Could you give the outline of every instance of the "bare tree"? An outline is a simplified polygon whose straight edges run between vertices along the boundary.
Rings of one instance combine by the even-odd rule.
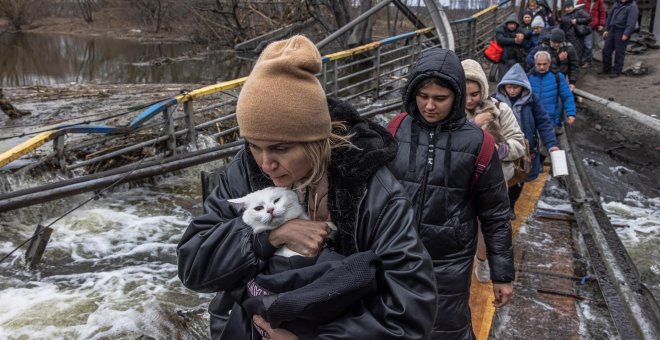
[[[95,0],[77,0],[77,3],[82,15],[84,19],[87,23],[92,23],[93,21],[93,12],[95,8]]]
[[[163,21],[165,14],[166,9],[169,4],[167,0],[134,0],[130,2],[132,6],[137,9],[144,21],[149,25],[153,25],[155,34],[161,30]]]
[[[348,41],[349,46],[357,46],[362,45],[371,41],[372,37],[373,27],[373,21],[371,17],[365,21],[363,21],[354,27]],[[362,14],[370,10],[373,4],[373,0],[360,0],[360,13]]]
[[[21,26],[31,23],[43,1],[41,0],[0,0],[0,16],[6,17],[15,30],[21,30]]]

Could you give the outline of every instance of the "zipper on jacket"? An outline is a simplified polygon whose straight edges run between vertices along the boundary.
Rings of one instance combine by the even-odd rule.
[[[356,252],[359,252],[359,248],[357,242],[357,222],[358,224],[362,204],[368,192],[368,186],[364,191],[363,195],[361,195],[359,202],[358,200],[358,205],[356,211],[355,221],[355,225],[353,235],[353,240]]]
[[[422,211],[423,213],[423,204],[426,200],[426,189],[428,185],[427,181],[428,181],[429,174],[433,169],[435,159],[434,158],[435,147],[436,131],[430,131],[428,139],[429,139],[426,158],[426,165],[422,182],[423,183],[422,190],[420,197],[421,201],[419,201],[417,214],[420,225],[423,220]]]

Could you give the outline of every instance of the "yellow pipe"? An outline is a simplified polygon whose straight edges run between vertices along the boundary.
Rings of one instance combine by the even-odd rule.
[[[196,99],[222,91],[238,87],[244,84],[248,77],[243,77],[237,79],[231,80],[208,86],[198,89],[192,91],[186,94],[179,95],[175,97],[176,101],[181,103],[190,101]]]
[[[477,14],[472,15],[472,18],[477,19],[478,19],[478,17],[483,15],[497,8],[498,7],[497,5],[493,5],[493,6],[487,8],[476,13]]]
[[[417,35],[420,35],[428,33],[433,31],[435,29],[432,27],[426,27],[428,28],[419,29],[415,31]]]
[[[1,167],[21,157],[29,152],[34,150],[46,143],[58,135],[57,132],[59,131],[47,131],[41,133],[26,141],[16,146],[1,154],[0,155],[0,167]]]
[[[52,139],[62,132],[58,130],[51,130],[40,134],[1,154],[0,155],[0,167],[1,167],[19,158],[29,152],[34,150]],[[183,103],[222,91],[239,87],[243,85],[247,79],[246,77],[236,79],[227,81],[197,89],[185,94],[178,95],[174,98],[180,103]],[[331,60],[335,60],[351,56],[378,48],[382,43],[378,41],[359,46],[348,50],[338,52],[324,56]],[[423,34],[432,31],[433,28],[415,30],[417,34]]]
[[[356,47],[351,49],[338,52],[326,55],[324,57],[330,60],[335,60],[352,56],[364,52],[378,48],[380,46],[380,42],[373,42],[367,44]]]

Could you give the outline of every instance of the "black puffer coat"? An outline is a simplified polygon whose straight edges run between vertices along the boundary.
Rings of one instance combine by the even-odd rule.
[[[496,32],[496,41],[503,49],[500,62],[504,63],[508,61],[514,61],[520,63],[524,62],[526,54],[524,51],[524,42],[520,44],[515,44],[515,38],[516,34],[520,33],[524,34],[526,40],[531,38],[531,32],[526,32],[522,29],[515,13],[508,16],[504,23],[497,27]],[[517,26],[514,31],[510,31],[507,27],[507,23],[515,23]]]
[[[435,47],[423,53],[409,76],[403,95],[404,108],[409,114],[402,122],[395,137],[400,144],[396,158],[389,166],[393,174],[401,181],[413,202],[419,222],[419,233],[433,260],[439,298],[437,313],[432,339],[473,339],[468,301],[472,265],[476,247],[477,233],[477,216],[481,222],[486,242],[492,281],[500,283],[509,282],[514,279],[511,231],[507,188],[495,149],[490,163],[472,191],[470,182],[483,138],[482,130],[465,121],[465,82],[464,71],[458,58],[453,52]],[[436,77],[450,85],[455,94],[453,109],[448,118],[433,126],[426,123],[417,108],[415,97],[418,86],[425,78]]]
[[[341,148],[333,150],[328,172],[329,184],[328,208],[339,233],[334,243],[336,251],[347,256],[358,252],[372,251],[382,262],[380,271],[377,275],[379,282],[378,295],[363,299],[350,307],[350,311],[339,318],[316,328],[314,334],[297,334],[300,339],[423,339],[428,337],[435,315],[436,294],[431,261],[414,228],[412,206],[401,186],[385,165],[396,155],[396,142],[382,127],[362,119],[354,109],[346,104],[329,101],[332,120],[345,121],[354,137],[350,140],[359,148]],[[178,275],[185,286],[198,292],[217,292],[242,290],[264,267],[273,250],[264,251],[262,234],[255,239],[250,227],[244,224],[236,211],[225,200],[240,197],[251,192],[274,184],[263,175],[250,152],[240,151],[222,174],[218,186],[205,202],[208,213],[194,219],[185,232],[178,246]],[[212,325],[213,338],[242,339],[258,336],[251,327],[250,317],[235,303],[223,333]],[[233,303],[227,294],[215,300],[210,304],[211,323],[223,317],[222,308]]]
[[[585,50],[584,37],[580,37],[577,33],[576,28],[577,25],[583,25],[588,26],[591,21],[591,15],[581,8],[576,8],[571,13],[565,14],[561,17],[560,26],[566,35],[566,40],[574,46],[579,61],[583,59]],[[571,23],[572,19],[576,19],[576,24]]]

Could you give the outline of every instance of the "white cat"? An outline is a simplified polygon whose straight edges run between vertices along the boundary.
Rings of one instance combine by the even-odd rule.
[[[275,229],[290,220],[298,218],[309,220],[308,216],[303,209],[295,192],[289,189],[278,187],[270,187],[254,192],[240,198],[228,200],[233,206],[239,210],[245,209],[242,215],[242,220],[253,229],[253,233],[256,234],[266,231]],[[275,254],[283,257],[302,256],[283,245]],[[336,231],[336,227],[332,223],[328,222],[330,228]]]

